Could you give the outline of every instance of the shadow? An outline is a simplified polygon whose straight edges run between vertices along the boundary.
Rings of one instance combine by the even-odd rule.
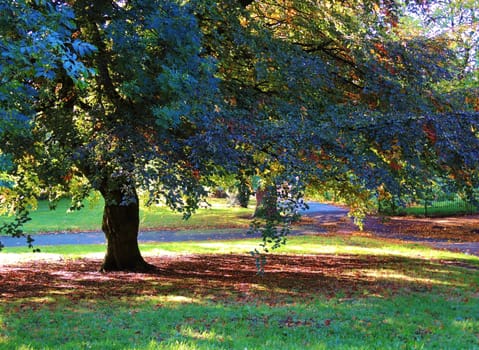
[[[275,304],[280,304],[290,299],[307,300],[317,296],[330,297],[354,297],[367,291],[372,295],[386,296],[407,291],[426,291],[438,286],[448,286],[460,289],[471,270],[478,267],[455,261],[445,262],[389,256],[339,255],[268,255],[264,276],[258,276],[254,258],[249,255],[204,255],[182,255],[153,257],[147,260],[159,268],[155,271],[147,274],[120,272],[103,273],[97,272],[101,260],[85,259],[61,262],[38,262],[2,267],[0,274],[0,295],[4,301],[25,298],[49,298],[102,299],[114,297],[173,294],[213,301],[230,299],[236,301]]]
[[[446,241],[455,242],[475,242],[479,243],[479,234],[477,228],[479,225],[479,215],[472,215],[461,217],[435,218],[399,217],[393,217],[387,218],[383,221],[381,217],[370,217],[365,220],[365,230],[376,236],[413,241],[436,242],[442,242]]]
[[[0,326],[0,349],[32,348],[107,349],[207,348],[230,349],[387,348],[476,348],[479,302],[457,296],[457,289],[453,294],[421,293],[427,289],[425,282],[396,284],[390,279],[388,287],[401,287],[396,298],[373,295],[374,289],[368,289],[368,296],[363,289],[354,299],[344,296],[332,298],[321,294],[325,288],[331,292],[333,287],[340,288],[333,293],[345,293],[353,284],[346,284],[344,272],[360,268],[384,266],[390,268],[405,263],[404,259],[368,260],[349,256],[331,259],[321,263],[312,258],[298,260],[288,256],[277,256],[270,262],[277,267],[271,267],[265,278],[258,278],[248,266],[250,262],[246,256],[234,256],[230,263],[241,264],[247,271],[234,272],[232,266],[218,268],[217,257],[203,257],[191,256],[184,259],[174,259],[164,262],[156,273],[145,275],[118,273],[102,275],[90,270],[90,261],[70,266],[79,269],[78,273],[60,264],[52,266],[62,271],[40,273],[40,278],[50,278],[51,285],[33,280],[19,281],[16,289],[23,290],[24,283],[31,283],[30,295],[51,295],[57,292],[57,300],[13,300],[3,305]],[[270,288],[271,298],[278,298],[283,302],[265,303],[261,287]],[[365,281],[364,277],[352,278],[359,286],[370,288],[379,281]],[[462,271],[442,267],[437,277]],[[23,278],[32,266],[18,271]],[[301,263],[305,266],[285,266],[284,263]],[[89,291],[82,296],[82,288]],[[436,268],[433,263],[426,268]],[[243,297],[250,292],[250,299]],[[407,261],[413,265],[420,262]],[[39,288],[35,294],[33,286]]]

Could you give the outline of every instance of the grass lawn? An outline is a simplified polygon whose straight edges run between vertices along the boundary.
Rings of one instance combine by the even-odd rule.
[[[254,259],[246,253],[259,243],[252,240],[232,241],[143,244],[141,248],[147,260],[158,266],[159,270],[151,274],[99,273],[95,270],[99,265],[104,246],[45,247],[39,256],[11,248],[0,254],[1,299],[0,304],[0,349],[312,349],[479,349],[479,258],[464,254],[435,250],[419,245],[350,235],[291,237],[288,244],[269,258],[264,277],[256,275]],[[8,261],[18,261],[13,265],[8,265]]]
[[[200,209],[188,220],[183,220],[182,214],[171,211],[169,208],[160,206],[141,207],[140,214],[140,226],[142,230],[149,229],[201,229],[218,228],[241,227],[248,227],[250,222],[250,218],[253,212],[253,207],[247,209],[236,207],[227,207],[226,200],[218,199],[210,199],[211,207],[207,209]],[[101,230],[101,226],[103,206],[103,200],[101,199],[86,204],[84,208],[79,211],[69,212],[70,203],[70,199],[61,199],[55,211],[49,209],[48,201],[39,201],[37,210],[31,212],[32,220],[25,224],[25,233],[52,232],[98,231]],[[9,220],[11,218],[0,216],[0,222]]]

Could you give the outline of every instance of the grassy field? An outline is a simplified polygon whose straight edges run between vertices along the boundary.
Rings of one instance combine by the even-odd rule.
[[[269,257],[265,276],[255,275],[254,259],[247,254],[259,242],[251,240],[238,241],[145,244],[140,247],[147,259],[159,267],[157,272],[143,275],[123,273],[103,274],[94,271],[104,250],[104,246],[46,247],[40,256],[22,252],[16,248],[1,254],[2,298],[0,304],[0,349],[305,349],[479,349],[479,259],[473,256],[431,249],[423,246],[357,236],[307,236],[290,238],[288,245]],[[16,266],[5,265],[7,261],[17,261]]]
[[[219,199],[210,199],[211,207],[207,209],[199,209],[190,219],[186,221],[182,219],[182,214],[171,211],[168,207],[159,206],[141,207],[140,214],[140,225],[141,229],[200,229],[235,227],[248,227],[253,210],[253,208],[228,207],[225,200]],[[33,219],[25,224],[25,233],[54,232],[97,231],[101,229],[102,214],[103,208],[103,199],[86,204],[82,210],[78,211],[69,212],[70,202],[68,199],[62,199],[58,204],[56,210],[50,210],[47,201],[39,201],[37,210],[31,212],[31,218]],[[5,217],[0,217],[0,222],[9,220],[11,218]]]

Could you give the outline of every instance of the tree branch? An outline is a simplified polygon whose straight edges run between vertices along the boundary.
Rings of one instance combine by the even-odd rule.
[[[93,44],[98,48],[98,52],[95,58],[97,64],[98,70],[97,78],[99,85],[99,89],[103,88],[103,91],[106,95],[114,104],[118,106],[122,104],[123,100],[117,92],[115,88],[109,72],[107,59],[108,55],[105,45],[101,37],[100,32],[96,23],[92,23],[90,27],[91,27],[93,39]]]

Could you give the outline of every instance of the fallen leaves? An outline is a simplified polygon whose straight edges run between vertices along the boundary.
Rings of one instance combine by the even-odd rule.
[[[60,262],[37,262],[33,265],[25,264],[3,267],[0,273],[0,294],[3,300],[11,300],[23,298],[67,298],[75,300],[111,298],[110,297],[162,295],[169,298],[176,296],[187,302],[206,300],[213,302],[233,302],[275,305],[289,303],[321,296],[326,298],[339,296],[346,298],[353,296],[363,296],[365,290],[371,295],[387,297],[394,293],[408,288],[412,290],[430,288],[430,285],[421,285],[421,279],[397,280],[383,276],[377,278],[367,272],[373,269],[409,269],[414,273],[429,264],[432,272],[434,262],[386,256],[324,255],[270,255],[267,263],[264,277],[257,276],[253,257],[247,255],[221,255],[190,255],[154,257],[148,261],[158,267],[157,271],[146,274],[136,274],[124,272],[101,273],[96,271],[101,260],[91,259],[83,259]]]
[[[365,230],[377,236],[386,236],[391,238],[404,239],[409,239],[414,238],[419,240],[422,239],[437,240],[455,242],[479,242],[479,215],[467,215],[469,216],[438,218],[393,217],[383,223],[379,217],[372,217],[367,219],[365,225]]]
[[[441,278],[437,265],[448,268],[461,267],[476,271],[478,266],[470,266],[463,262],[443,260],[433,261],[392,256],[321,255],[269,255],[264,277],[257,276],[253,257],[246,255],[205,255],[172,255],[151,257],[148,261],[159,268],[150,274],[137,274],[118,272],[104,274],[96,271],[102,262],[98,259],[58,260],[21,262],[2,267],[0,271],[0,295],[4,301],[28,298],[35,301],[62,298],[76,300],[131,296],[165,295],[169,297],[176,296],[185,302],[197,301],[259,303],[271,305],[279,305],[317,297],[340,297],[347,300],[350,296],[363,297],[369,296],[388,297],[402,291],[431,289],[431,283],[426,283],[430,276],[423,278],[401,278],[397,277],[416,271],[430,271],[434,278]],[[479,242],[477,231],[479,216],[470,216],[463,218],[421,219],[413,218],[393,218],[385,224],[378,218],[368,218],[365,227],[367,233],[388,238],[401,239],[407,237],[445,239],[474,239]],[[347,220],[336,223],[336,235],[354,235],[356,231]],[[323,320],[323,326],[329,326],[332,320]],[[380,274],[372,273],[375,269],[384,272]],[[293,321],[284,320],[285,326]],[[391,268],[391,273],[383,273]],[[29,307],[27,302],[21,307]]]
[[[463,252],[468,254],[479,255],[479,215],[471,215],[454,217],[434,218],[402,217],[388,217],[386,221],[381,217],[377,217],[371,216],[365,219],[363,232],[361,231],[353,224],[351,220],[339,220],[335,219],[323,220],[315,225],[318,230],[325,231],[334,236],[353,236],[378,237],[402,241],[412,241],[424,243],[439,249]]]

